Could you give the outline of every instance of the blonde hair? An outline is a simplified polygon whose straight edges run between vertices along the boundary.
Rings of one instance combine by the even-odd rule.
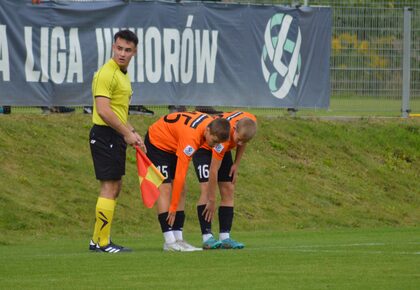
[[[255,121],[247,117],[245,117],[237,122],[236,125],[236,130],[238,135],[246,142],[250,140],[255,136],[257,129],[257,125]]]

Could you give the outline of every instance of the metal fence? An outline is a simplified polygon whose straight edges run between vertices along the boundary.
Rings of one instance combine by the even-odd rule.
[[[414,10],[412,20],[413,20],[412,31],[412,35],[411,58],[412,58],[411,65],[411,96],[410,94],[411,102],[411,110],[416,113],[420,113],[420,3],[418,0],[417,6]]]
[[[419,19],[420,13],[420,1],[354,1],[308,0],[308,5],[331,5],[333,9],[333,26],[331,68],[332,105],[331,110],[349,110],[350,106],[355,112],[370,110],[381,112],[400,112],[403,87],[404,7],[413,7],[411,18],[411,60],[410,107],[413,112],[420,112],[420,23]]]

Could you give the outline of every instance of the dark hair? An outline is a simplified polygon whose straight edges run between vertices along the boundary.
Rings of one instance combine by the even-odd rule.
[[[221,118],[217,118],[210,122],[208,126],[210,130],[210,134],[218,137],[218,143],[222,143],[228,140],[230,135],[230,122],[225,119]]]
[[[114,35],[114,42],[116,42],[118,38],[124,39],[125,40],[129,42],[133,42],[137,48],[137,46],[139,41],[137,35],[133,32],[129,30],[122,30],[118,32]]]

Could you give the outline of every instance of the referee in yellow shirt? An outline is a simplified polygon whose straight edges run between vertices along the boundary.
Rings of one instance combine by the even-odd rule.
[[[137,52],[138,37],[130,30],[122,30],[114,35],[113,52],[113,57],[95,73],[92,85],[93,103],[93,112],[92,119],[94,124],[90,132],[90,146],[96,177],[100,182],[100,192],[96,206],[96,220],[92,239],[89,246],[90,251],[113,253],[118,253],[131,251],[129,248],[114,244],[109,237],[117,198],[121,190],[122,184],[122,177],[125,173],[126,149],[128,145],[138,145],[145,151],[143,140],[128,121],[128,110],[132,92],[130,79],[127,73],[127,68],[131,59]]]

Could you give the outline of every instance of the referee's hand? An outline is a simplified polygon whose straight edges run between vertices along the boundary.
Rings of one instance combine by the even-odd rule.
[[[129,145],[135,147],[135,146],[139,146],[142,151],[146,153],[147,153],[147,151],[146,149],[143,141],[139,134],[136,132],[130,132],[130,134],[125,136],[124,137],[124,141]]]
[[[136,142],[135,146],[139,146],[142,151],[146,153],[147,153],[147,150],[143,141],[143,140],[140,135],[136,132],[134,133],[136,136]]]
[[[136,145],[137,139],[137,138],[134,132],[131,132],[126,135],[124,135],[124,140],[126,143],[127,144],[132,146]]]

